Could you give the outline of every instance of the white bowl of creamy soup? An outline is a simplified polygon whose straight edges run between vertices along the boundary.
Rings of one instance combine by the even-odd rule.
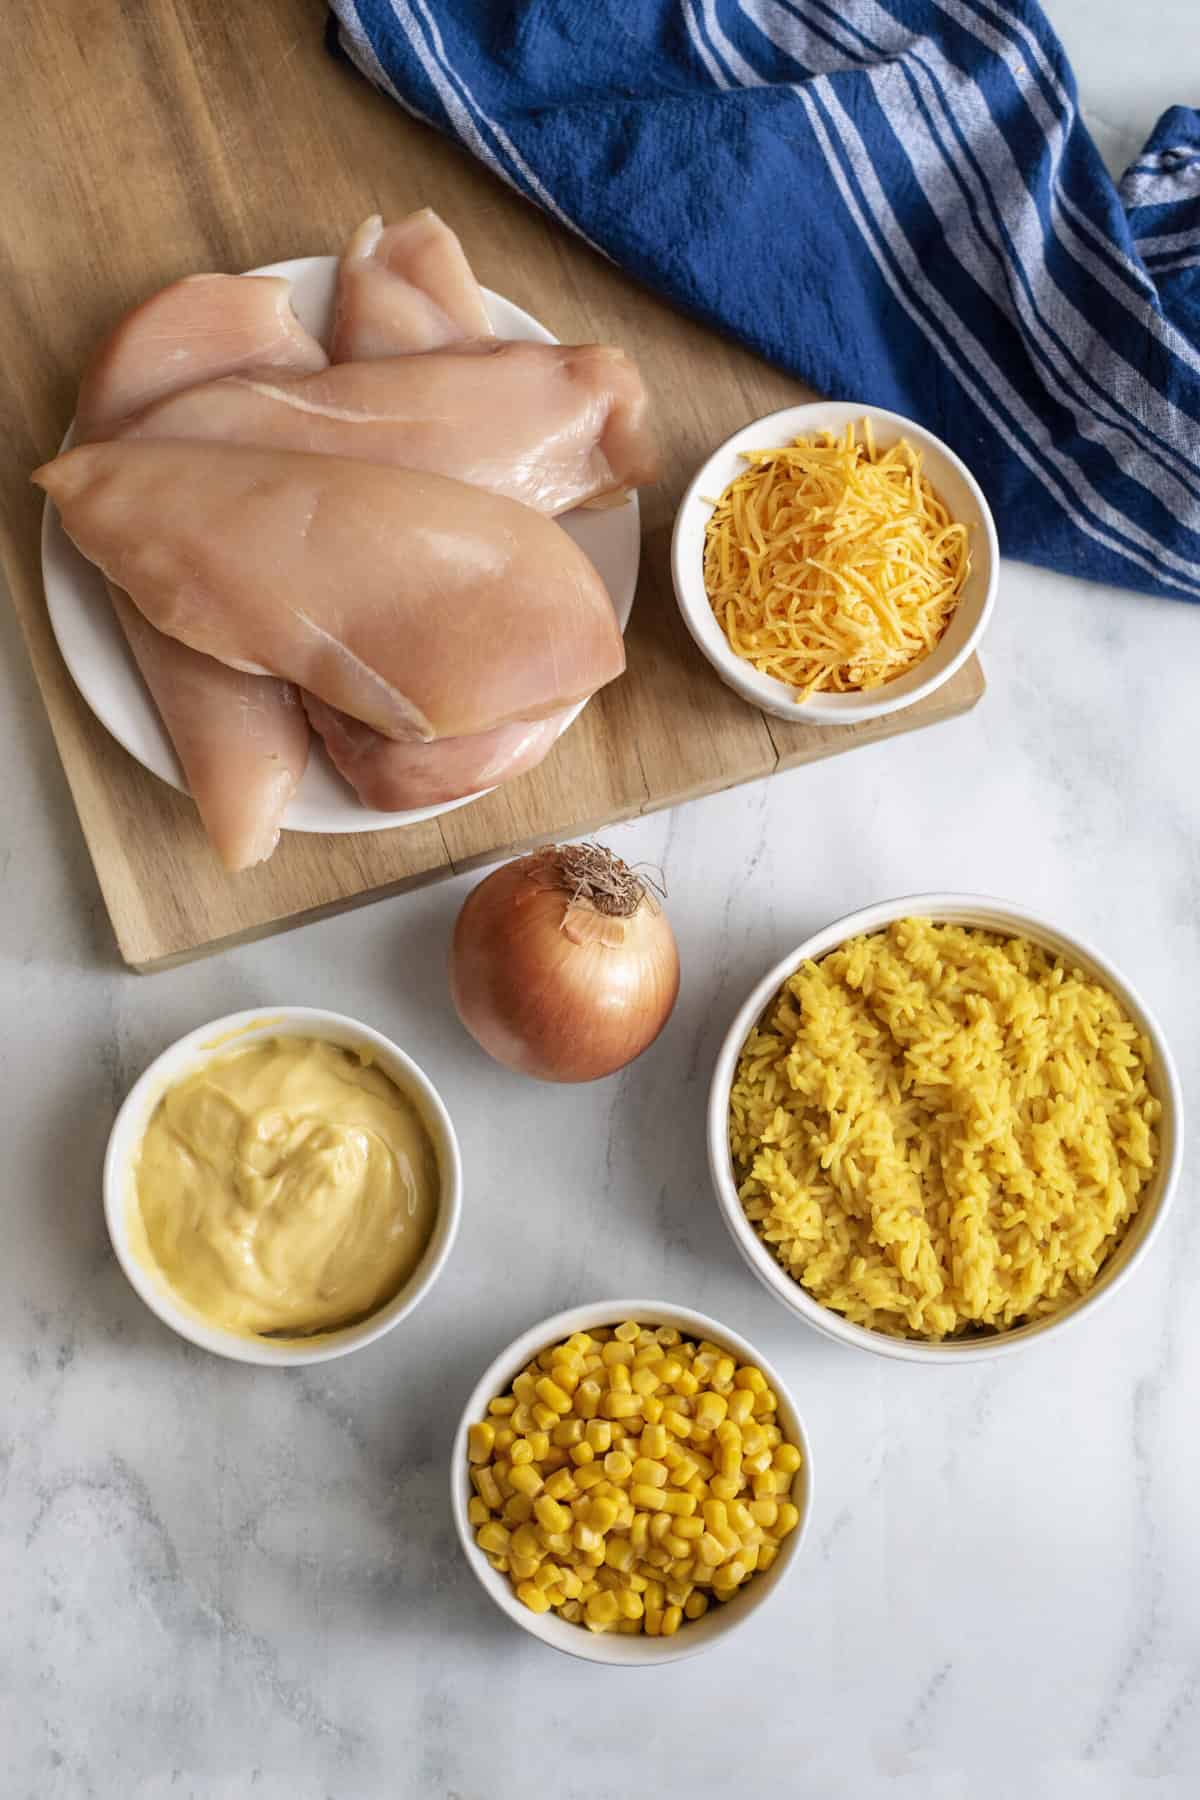
[[[134,1085],[114,1122],[103,1171],[106,1221],[116,1255],[133,1288],[165,1324],[200,1347],[241,1362],[298,1365],[328,1360],[370,1343],[400,1323],[428,1292],[450,1254],[461,1211],[461,1165],[456,1135],[441,1097],[418,1065],[389,1039],[354,1019],[317,1009],[283,1006],[240,1013],[203,1025],[165,1050]]]

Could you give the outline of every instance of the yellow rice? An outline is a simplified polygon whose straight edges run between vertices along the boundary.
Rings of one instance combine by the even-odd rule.
[[[1140,1192],[1156,1167],[1159,1105],[1146,1084],[1151,1047],[1108,989],[1027,940],[907,918],[798,968],[773,1000],[742,1049],[730,1094],[730,1143],[744,1212],[783,1267],[818,1300],[860,1325],[890,1334],[936,1340],[982,1329],[1004,1329],[1056,1312],[1089,1289],[1137,1208]]]

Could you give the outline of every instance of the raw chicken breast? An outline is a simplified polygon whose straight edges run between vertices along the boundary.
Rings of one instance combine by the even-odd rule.
[[[433,742],[397,742],[306,693],[302,698],[312,726],[320,734],[332,762],[367,807],[384,812],[401,811],[453,801],[509,780],[542,762],[564,727],[565,711],[535,721],[521,720],[468,736],[442,738]]]
[[[305,706],[332,762],[365,804],[380,811],[401,811],[461,798],[518,774],[542,761],[558,736],[564,714],[536,722],[520,721],[483,733],[431,742],[397,743],[308,695]],[[373,271],[365,259],[384,242],[381,220],[372,219],[356,234],[340,270],[338,297],[342,329],[335,333],[335,354],[393,358],[426,349],[430,314],[414,300],[412,304],[399,278],[386,282],[378,260]],[[448,260],[457,278],[448,310],[434,327],[445,332],[444,342],[477,349],[487,346],[489,326],[477,285],[455,238]],[[420,214],[389,233],[394,252],[428,234],[430,242],[445,242],[444,229],[432,214]],[[408,257],[408,278],[419,275],[415,257]],[[426,261],[426,280],[436,259]]]
[[[330,354],[335,363],[370,360],[402,353],[430,350],[468,338],[493,335],[482,294],[457,237],[432,209],[422,209],[386,229],[380,216],[371,217],[355,232],[341,260]]]
[[[233,670],[156,631],[110,581],[108,588],[117,616],[184,771],[186,782],[213,848],[228,871],[237,872],[269,857],[278,841],[282,817],[307,765],[311,738],[295,687],[271,677]],[[187,382],[222,376],[252,361],[255,367],[283,371],[321,368],[326,356],[291,312],[285,280],[210,275],[178,282],[127,315],[95,354],[81,384],[78,421],[93,438],[103,435],[127,412],[170,390],[172,379]]]
[[[646,394],[636,367],[620,350],[599,346],[567,347],[513,342],[335,366],[312,375],[236,376],[198,386],[158,402],[123,425],[120,437],[202,440],[331,454],[444,474],[509,497],[551,515],[658,477],[657,455],[646,423]]]
[[[622,672],[625,652],[609,596],[590,561],[558,526],[512,501],[443,477],[330,457],[190,443],[105,442],[73,449],[35,472],[34,479],[56,501],[68,534],[157,628],[236,668],[282,676],[386,735],[405,740],[468,735],[513,721],[539,719],[573,704]]]
[[[328,360],[323,349],[302,326],[291,309],[289,283],[281,278],[206,274],[178,280],[126,314],[94,354],[81,381],[76,416],[77,442],[108,431],[115,422],[167,393],[243,369],[301,372],[324,369]]]
[[[460,799],[529,770],[544,760],[563,729],[565,712],[537,721],[520,721],[470,736],[425,743],[398,743],[314,699],[304,696],[311,722],[323,739],[331,761],[365,804],[380,811],[398,811]],[[637,468],[635,445],[654,463],[653,447],[645,430],[642,387],[631,364],[623,365],[633,376],[637,389],[610,413],[604,454],[613,470],[624,468],[627,481],[651,478],[646,470]],[[377,358],[405,356],[423,348],[427,340],[420,308],[395,305],[373,313],[368,351]],[[511,464],[505,474],[505,490],[548,508],[553,504],[541,464],[540,501],[531,493],[527,470]],[[479,329],[478,292],[467,269],[472,305],[454,307],[457,338]],[[335,343],[335,354],[367,353],[367,332],[345,331]],[[498,412],[486,405],[472,420],[471,455],[478,453],[480,422],[494,429],[503,423]],[[340,292],[353,301],[354,249],[352,245]],[[503,347],[510,375],[522,362],[516,353],[530,347],[509,344]],[[469,474],[461,461],[446,471],[470,480],[480,480],[479,468]],[[562,435],[545,439],[545,449],[562,453]],[[528,414],[528,394],[516,396],[517,415]],[[355,241],[360,243],[379,228],[372,220]],[[629,434],[626,438],[615,421],[623,411]],[[386,306],[387,290],[375,285],[375,296]],[[487,347],[476,338],[457,350]],[[393,230],[403,240],[405,227]],[[594,458],[586,466],[591,477]],[[597,489],[598,496],[614,489]]]
[[[109,590],[121,624],[147,686],[158,703],[209,838],[227,869],[236,872],[269,858],[278,842],[282,817],[307,763],[311,735],[297,689],[291,684],[230,669],[153,628],[120,589],[110,584]]]

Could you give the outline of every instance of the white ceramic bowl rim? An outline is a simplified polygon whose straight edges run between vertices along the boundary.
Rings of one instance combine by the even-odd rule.
[[[838,1342],[895,1359],[948,1366],[1013,1354],[1078,1321],[1123,1286],[1161,1231],[1176,1189],[1183,1152],[1183,1104],[1177,1072],[1168,1044],[1153,1014],[1124,976],[1089,944],[1015,902],[980,895],[929,892],[881,902],[834,921],[777,962],[756,985],[735,1016],[718,1055],[709,1094],[707,1132],[710,1173],[722,1217],[744,1262],[771,1294],[810,1325]],[[802,962],[822,958],[851,937],[877,932],[894,921],[909,916],[978,927],[1009,936],[1025,936],[1077,963],[1111,989],[1149,1040],[1153,1053],[1151,1087],[1162,1103],[1159,1167],[1124,1235],[1089,1292],[1052,1316],[1008,1331],[939,1343],[894,1337],[856,1325],[815,1299],[781,1267],[746,1217],[737,1193],[728,1143],[728,1098],[738,1057],[751,1028],[782,985]]]
[[[255,1365],[294,1367],[329,1361],[371,1343],[399,1324],[431,1289],[451,1253],[461,1217],[462,1173],[459,1148],[450,1116],[436,1088],[418,1064],[386,1036],[355,1019],[322,1009],[287,1005],[251,1008],[198,1026],[162,1051],[135,1082],[118,1111],[109,1138],[103,1170],[104,1211],[110,1239],[121,1268],[137,1294],[162,1322],[197,1346],[229,1359]],[[209,1324],[174,1296],[165,1280],[134,1253],[128,1235],[129,1161],[163,1092],[186,1072],[227,1051],[271,1036],[321,1038],[347,1048],[366,1047],[417,1107],[434,1143],[441,1180],[439,1206],[429,1243],[408,1282],[389,1302],[361,1322],[308,1339],[273,1340],[240,1335]]]
[[[724,681],[748,702],[791,723],[850,724],[885,716],[917,703],[950,679],[978,647],[993,611],[999,571],[999,549],[993,516],[980,486],[961,458],[932,432],[899,414],[863,403],[818,401],[787,408],[748,423],[715,449],[698,470],[680,502],[672,537],[671,558],[673,584],[682,617],[698,648]],[[867,417],[884,445],[903,435],[922,449],[927,477],[939,492],[948,484],[955,492],[944,496],[956,517],[977,528],[971,541],[972,571],[957,609],[940,643],[910,671],[879,689],[847,694],[816,694],[799,707],[789,684],[762,674],[733,651],[708,602],[702,570],[704,532],[714,501],[736,473],[738,452],[772,443],[782,445],[804,432],[841,428]]]
[[[709,1649],[738,1628],[773,1595],[798,1556],[812,1516],[814,1491],[811,1446],[792,1394],[777,1369],[744,1338],[720,1322],[693,1309],[662,1300],[617,1298],[579,1305],[536,1323],[505,1348],[484,1371],[468,1399],[455,1435],[450,1464],[451,1510],[464,1555],[487,1594],[515,1623],[548,1646],[581,1659],[610,1666],[645,1667],[677,1661]],[[777,1414],[804,1457],[802,1491],[797,1501],[801,1516],[796,1528],[784,1540],[772,1569],[754,1577],[737,1595],[667,1638],[592,1633],[553,1614],[535,1615],[517,1599],[507,1576],[492,1570],[476,1544],[466,1508],[472,1491],[468,1475],[467,1434],[470,1425],[484,1417],[488,1404],[537,1353],[577,1331],[626,1320],[674,1326],[688,1336],[707,1337],[761,1368],[777,1398]]]

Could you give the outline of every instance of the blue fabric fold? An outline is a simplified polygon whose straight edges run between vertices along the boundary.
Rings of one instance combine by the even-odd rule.
[[[1181,106],[1166,112],[1119,186],[1112,181],[1081,119],[1073,75],[1055,33],[1030,0],[464,0],[333,0],[335,47],[404,108],[449,134],[526,197],[648,285],[832,397],[888,407],[916,419],[950,443],[974,470],[993,505],[1005,554],[1093,580],[1200,601],[1200,114]]]

